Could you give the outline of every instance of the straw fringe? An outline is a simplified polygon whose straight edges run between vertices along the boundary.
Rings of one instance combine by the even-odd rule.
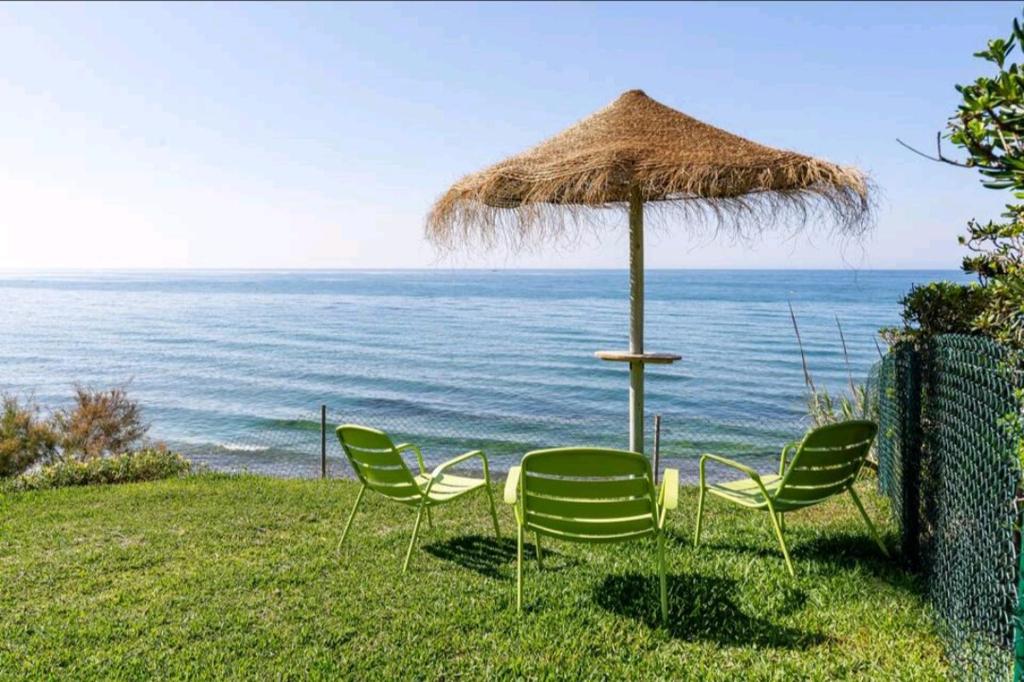
[[[666,218],[673,213],[696,225],[711,225],[740,237],[751,236],[781,221],[802,226],[813,220],[828,222],[845,235],[860,235],[870,226],[872,213],[870,182],[860,171],[788,151],[772,149],[710,126],[654,101],[639,91],[629,91],[609,106],[532,149],[460,180],[437,201],[427,220],[427,235],[438,247],[505,246],[514,249],[576,238],[581,230],[604,222],[598,209],[625,208],[631,188],[638,187],[652,216]]]

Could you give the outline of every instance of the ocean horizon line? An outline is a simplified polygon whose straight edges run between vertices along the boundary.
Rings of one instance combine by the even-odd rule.
[[[132,274],[219,273],[284,274],[351,272],[355,273],[398,272],[416,273],[421,272],[535,272],[539,273],[618,272],[628,272],[628,265],[622,267],[524,268],[504,267],[383,267],[361,268],[338,267],[326,268],[293,268],[279,267],[257,268],[225,267],[182,267],[160,268],[136,267],[102,268],[0,268],[0,276],[14,274],[20,275],[75,274]],[[675,267],[669,268],[647,267],[646,272],[837,272],[861,273],[882,272],[900,273],[923,272],[943,272],[964,274],[960,268],[918,267],[829,268],[809,267],[767,267],[763,268],[747,267]]]

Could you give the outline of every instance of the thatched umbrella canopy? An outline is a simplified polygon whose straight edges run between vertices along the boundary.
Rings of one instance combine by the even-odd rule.
[[[818,215],[845,233],[859,233],[868,226],[870,214],[868,178],[859,171],[793,152],[764,146],[702,122],[655,101],[639,90],[630,90],[608,106],[535,147],[458,181],[437,201],[427,220],[427,235],[435,244],[444,247],[488,246],[504,242],[516,249],[566,237],[595,214],[587,209],[629,206],[632,320],[629,353],[605,354],[606,358],[631,362],[631,450],[643,451],[643,363],[669,359],[643,353],[643,205],[655,201],[659,207],[679,209],[693,217],[712,217],[718,225],[738,234],[756,232],[786,217],[801,224]]]

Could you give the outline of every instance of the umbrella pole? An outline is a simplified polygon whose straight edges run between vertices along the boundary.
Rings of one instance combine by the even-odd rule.
[[[643,201],[639,188],[633,188],[630,195],[629,212],[630,236],[630,336],[629,353],[634,354],[643,354],[644,308],[644,252]],[[629,450],[643,454],[644,444],[644,362],[635,359],[630,364]]]

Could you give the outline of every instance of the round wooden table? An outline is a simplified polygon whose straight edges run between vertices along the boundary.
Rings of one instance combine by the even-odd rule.
[[[680,355],[669,353],[632,353],[628,351],[615,351],[605,350],[595,352],[595,356],[600,359],[607,361],[625,362],[634,363],[638,362],[644,364],[671,364],[682,359]]]

